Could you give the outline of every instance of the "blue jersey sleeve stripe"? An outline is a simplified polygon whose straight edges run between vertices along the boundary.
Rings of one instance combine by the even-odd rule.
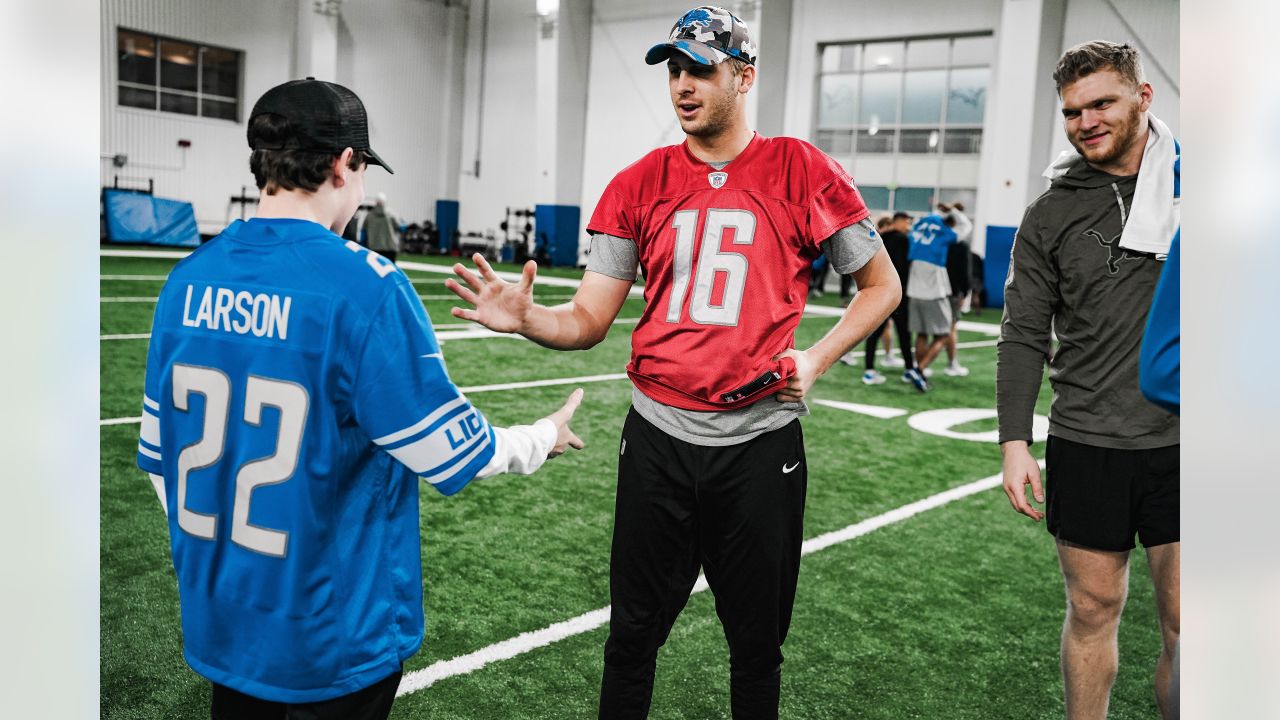
[[[439,493],[447,496],[455,494],[468,484],[491,460],[495,451],[495,444],[490,436],[490,442],[486,443],[481,452],[463,467],[459,469],[448,477],[431,484]]]
[[[158,445],[151,443],[144,439],[140,439],[139,444],[139,448],[144,448],[158,454],[162,454],[162,447]]]
[[[460,470],[459,468],[465,469],[474,460],[483,453],[487,457],[491,457],[494,451],[494,444],[487,434],[482,436],[474,443],[466,449],[465,454],[461,454],[440,465],[420,473],[422,478],[433,485],[446,481]],[[487,460],[475,469],[475,473],[486,464]]]
[[[421,476],[425,478],[435,477],[449,471],[457,465],[466,463],[475,449],[490,442],[487,432],[486,434],[480,436],[473,442],[444,461],[432,467],[418,471]]]
[[[437,408],[421,420],[414,424],[401,430],[373,439],[374,443],[384,446],[415,435],[433,424],[443,415],[460,406],[468,404],[466,398],[461,396]]]
[[[138,446],[138,454],[158,461],[162,460],[162,456],[160,452],[154,451],[150,449],[140,442]]]
[[[427,479],[437,475],[460,463],[465,463],[465,457],[478,446],[488,441],[486,433],[459,450],[455,448],[455,442],[449,438],[447,434],[442,433],[430,438],[425,438],[414,445],[390,452],[395,458]]]
[[[143,400],[144,407],[153,411],[158,412],[159,410],[159,406],[158,402],[144,395]]]
[[[382,446],[388,452],[414,444],[438,432],[442,426],[456,419],[457,417],[475,411],[468,403],[456,407],[438,419],[425,429],[408,438],[399,440]]]

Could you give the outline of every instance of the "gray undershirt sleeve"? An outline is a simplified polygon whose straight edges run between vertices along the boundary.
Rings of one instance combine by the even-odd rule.
[[[859,270],[876,254],[882,245],[882,240],[869,219],[864,220],[836,231],[833,235],[822,242],[821,247],[836,272],[840,274],[850,274]]]
[[[632,282],[636,281],[639,265],[638,248],[634,240],[601,233],[593,233],[587,260],[587,270],[625,281]]]

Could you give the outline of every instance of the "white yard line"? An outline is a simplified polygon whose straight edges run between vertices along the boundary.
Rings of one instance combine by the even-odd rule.
[[[901,416],[908,413],[906,409],[829,400],[814,398],[812,402],[819,405],[861,414],[883,419],[888,419]]]
[[[956,345],[957,349],[977,348],[988,347],[994,347],[998,345],[999,341],[997,340],[988,340],[986,341],[974,341],[958,343]]]
[[[595,630],[608,622],[610,607],[606,606],[564,621],[502,641],[465,655],[437,662],[403,676],[396,696],[404,696],[427,688],[441,680],[473,672],[493,663],[515,657],[564,639]],[[1002,475],[998,474],[944,491],[841,529],[823,534],[805,541],[802,546],[802,555],[808,555],[831,546],[849,541],[889,525],[900,522],[923,512],[999,486],[1002,482]],[[692,591],[696,594],[708,588],[705,577],[700,576]]]
[[[957,329],[965,331],[976,332],[998,337],[1000,334],[1000,325],[997,323],[988,323],[975,321],[961,320],[957,323]]]

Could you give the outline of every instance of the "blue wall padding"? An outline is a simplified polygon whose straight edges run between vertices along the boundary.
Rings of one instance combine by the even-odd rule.
[[[580,210],[579,206],[564,205],[535,205],[535,247],[545,244],[552,266],[575,267],[578,263]]]
[[[184,247],[197,247],[201,242],[192,204],[188,202],[159,198],[143,193],[109,189],[104,191],[104,203],[107,225],[108,240],[117,243],[135,243]]]
[[[987,306],[997,308],[1004,308],[1004,289],[1009,269],[1016,230],[1016,226],[996,226],[992,225],[987,227],[986,248],[983,283],[988,297]]]
[[[454,237],[458,227],[460,203],[455,200],[436,200],[436,224],[439,235],[440,252],[445,253],[452,249]]]

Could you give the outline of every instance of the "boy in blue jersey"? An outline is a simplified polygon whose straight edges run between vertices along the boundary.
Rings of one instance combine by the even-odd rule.
[[[949,247],[971,228],[968,218],[956,209],[942,205],[946,216],[935,213],[920,218],[911,228],[908,258],[910,266],[906,293],[909,305],[909,329],[916,337],[915,359],[918,372],[924,377],[930,364],[944,347],[952,331],[953,318],[950,303],[951,287],[946,267]],[[954,228],[958,224],[962,225],[960,234]]]
[[[262,194],[256,218],[236,223],[174,267],[158,299],[149,348],[138,464],[157,483],[169,517],[171,549],[180,595],[185,657],[193,669],[213,683],[212,718],[386,718],[394,699],[404,661],[419,649],[424,629],[419,529],[419,475],[446,496],[458,492],[472,479],[506,472],[533,473],[547,458],[583,444],[567,426],[583,394],[577,389],[561,409],[529,426],[493,428],[450,381],[433,329],[409,280],[387,259],[337,236],[363,200],[365,163],[389,167],[370,147],[362,102],[345,87],[308,78],[271,88],[256,104],[249,119],[250,165]]]

